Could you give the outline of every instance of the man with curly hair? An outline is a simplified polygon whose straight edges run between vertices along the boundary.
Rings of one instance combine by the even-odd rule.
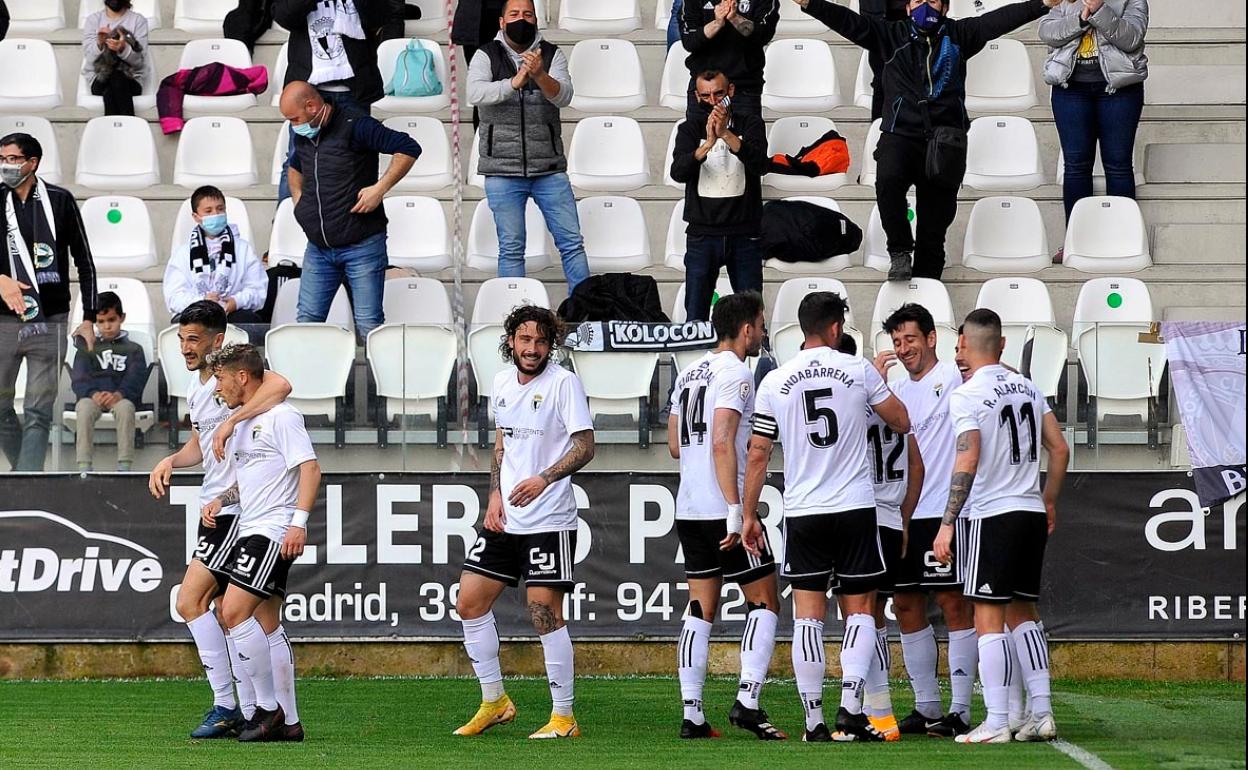
[[[482,688],[482,704],[474,717],[454,732],[458,735],[478,735],[493,726],[514,720],[517,709],[505,692],[499,657],[499,638],[492,607],[507,586],[517,587],[524,579],[529,614],[542,644],[553,706],[549,722],[529,736],[535,739],[579,737],[580,731],[573,713],[573,649],[562,612],[564,595],[574,587],[572,570],[575,559],[578,515],[570,477],[593,459],[595,443],[592,422],[583,386],[576,375],[551,361],[552,351],[562,342],[564,330],[558,317],[548,309],[525,304],[514,309],[505,321],[499,352],[511,365],[496,376],[490,402],[497,425],[488,504],[483,528],[467,555],[461,576],[457,610],[463,622],[465,648]]]

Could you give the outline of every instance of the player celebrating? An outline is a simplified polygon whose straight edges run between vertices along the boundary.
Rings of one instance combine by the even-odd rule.
[[[482,531],[467,555],[461,576],[457,610],[463,622],[465,648],[482,687],[482,704],[471,720],[453,732],[457,735],[478,735],[493,726],[515,720],[516,708],[504,690],[499,656],[499,640],[492,606],[507,586],[516,587],[524,578],[530,617],[542,644],[553,706],[549,722],[528,737],[535,739],[567,738],[581,735],[573,711],[574,682],[573,649],[562,611],[564,595],[572,589],[578,514],[570,477],[594,458],[594,435],[586,394],[575,374],[551,362],[551,354],[563,339],[562,323],[552,311],[529,304],[515,308],[505,321],[500,353],[512,364],[495,378],[490,404],[495,413],[497,427],[488,506]]]
[[[960,577],[954,566],[941,564],[933,555],[933,544],[948,497],[948,481],[952,472],[955,442],[947,408],[950,396],[963,380],[955,363],[938,361],[936,349],[937,336],[934,320],[925,307],[911,303],[902,306],[886,319],[882,329],[892,337],[893,351],[880,352],[875,361],[881,373],[899,361],[910,377],[893,384],[894,392],[906,405],[925,470],[922,489],[908,534],[908,548],[898,570],[894,607],[901,633],[904,662],[915,694],[915,710],[900,723],[900,733],[951,737],[968,731],[977,651],[971,605],[962,597]],[[938,650],[934,631],[928,619],[928,592],[932,592],[950,630],[948,651],[952,704],[948,715],[942,715],[940,688],[937,681]]]
[[[239,735],[239,741],[303,740],[304,732],[296,710],[293,653],[279,620],[291,563],[304,552],[309,515],[318,494],[321,472],[300,412],[286,402],[239,423],[230,445],[237,482],[204,510],[204,524],[213,528],[218,506],[238,501],[240,509],[230,582],[223,600],[222,616],[236,645],[236,658],[250,677],[256,694],[256,710]],[[262,357],[252,345],[232,343],[210,358],[217,381],[217,394],[230,410],[255,401],[264,374]],[[281,645],[283,655],[274,655],[272,647]]]
[[[863,712],[863,694],[876,644],[874,611],[876,587],[886,572],[876,522],[875,503],[866,454],[868,408],[875,410],[896,433],[907,434],[911,428],[904,405],[891,394],[880,375],[867,360],[838,353],[846,306],[839,294],[815,291],[802,299],[797,316],[806,341],[800,354],[765,377],[759,389],[745,480],[742,537],[747,548],[756,555],[762,554],[762,531],[757,508],[774,441],[784,441],[784,556],[782,573],[793,586],[795,625],[792,652],[797,685],[806,713],[804,741],[885,740]],[[822,689],[826,668],[822,630],[827,612],[827,589],[835,579],[846,624],[841,659],[843,682],[835,736],[829,734],[822,712]]]
[[[979,650],[979,671],[987,714],[985,722],[955,740],[964,743],[1005,743],[1011,740],[1047,740],[1057,736],[1051,709],[1047,642],[1035,624],[1045,544],[1055,525],[1057,501],[1070,454],[1058,423],[1035,383],[999,364],[1004,342],[999,315],[989,309],[977,309],[966,317],[958,348],[972,376],[950,401],[951,416],[957,436],[957,451],[947,507],[934,546],[936,557],[944,564],[951,563],[954,526],[965,508],[970,520],[964,594],[972,600]],[[1033,712],[1015,737],[1009,726],[1009,691],[1014,672],[1011,665],[1010,646],[1015,646]],[[1038,444],[1042,444],[1050,460],[1043,495],[1040,490]],[[976,491],[974,506],[966,506],[972,489]],[[1013,632],[1005,633],[1007,621]]]
[[[707,665],[710,634],[725,580],[738,583],[750,608],[741,645],[741,674],[738,695],[729,715],[730,723],[750,731],[763,740],[779,740],[787,737],[772,725],[758,703],[774,647],[779,605],[773,556],[763,534],[758,557],[741,546],[742,509],[740,492],[745,470],[745,458],[753,407],[753,375],[744,360],[759,353],[765,332],[763,296],[753,291],[729,295],[717,301],[711,314],[719,345],[677,375],[668,423],[668,447],[673,458],[679,458],[681,481],[677,498],[676,528],[684,555],[690,597],[677,650],[684,713],[680,738],[719,737],[703,714],[702,695]]]
[[[200,489],[200,510],[234,484],[233,464],[228,457],[220,462],[210,448],[217,434],[229,434],[239,422],[258,415],[283,401],[292,389],[283,376],[267,371],[254,399],[232,412],[215,394],[216,382],[206,362],[209,354],[221,348],[227,326],[226,315],[220,303],[199,300],[186,308],[179,318],[178,338],[187,369],[198,374],[191,381],[187,398],[192,427],[191,436],[183,447],[157,464],[149,476],[149,491],[159,500],[169,487],[173,470],[203,464],[204,476]],[[248,677],[231,662],[237,659],[232,638],[224,633],[218,618],[209,611],[212,601],[224,594],[230,571],[229,557],[238,532],[238,505],[229,505],[217,514],[215,527],[209,528],[200,521],[196,546],[176,598],[176,608],[190,630],[214,695],[214,706],[190,735],[194,738],[232,737],[255,710],[255,696]],[[287,655],[285,636],[281,644],[273,647],[274,656]],[[232,685],[238,684],[238,702]]]

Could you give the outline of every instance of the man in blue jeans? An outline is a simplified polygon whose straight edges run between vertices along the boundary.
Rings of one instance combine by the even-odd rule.
[[[525,208],[531,197],[542,213],[560,253],[569,293],[590,275],[573,193],[566,171],[567,163],[562,140],[560,110],[571,102],[573,93],[566,56],[555,46],[540,37],[533,0],[507,0],[499,20],[500,31],[493,40],[483,45],[468,67],[468,99],[479,109],[480,172],[485,178],[485,193],[496,223],[500,251],[498,273],[501,278],[525,276]]]
[[[383,196],[409,171],[422,150],[408,134],[390,129],[360,110],[346,104],[332,104],[307,82],[295,81],[286,86],[280,99],[280,109],[297,135],[296,150],[288,172],[296,219],[308,238],[297,309],[297,322],[324,322],[336,292],[345,279],[351,295],[356,331],[363,338],[383,322],[384,273],[387,263],[387,221],[382,204]],[[385,174],[378,178],[379,154],[393,155]]]

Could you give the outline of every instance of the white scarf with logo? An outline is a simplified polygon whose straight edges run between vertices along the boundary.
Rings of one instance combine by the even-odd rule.
[[[308,14],[308,30],[311,46],[311,73],[307,81],[314,85],[349,79],[355,75],[347,56],[343,41],[343,37],[364,40],[365,35],[354,0],[318,0],[315,9]]]
[[[17,199],[15,190],[9,189],[4,193],[8,196],[5,207],[7,251],[14,279],[28,286],[23,292],[26,309],[20,317],[22,321],[29,323],[43,321],[43,315],[37,278],[39,270],[45,270],[55,264],[56,253],[55,246],[56,239],[55,222],[45,183],[36,176],[31,201],[41,205],[35,212],[31,238],[36,242],[34,255],[21,233],[16,210]],[[39,234],[45,230],[50,234],[50,243],[39,240]]]

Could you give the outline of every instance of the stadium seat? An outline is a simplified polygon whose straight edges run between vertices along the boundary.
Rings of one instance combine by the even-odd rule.
[[[779,17],[777,25],[777,37],[822,34],[828,31],[826,26],[811,16],[804,13],[801,7],[794,2],[787,2],[779,0]]]
[[[487,200],[482,199],[476,205],[469,229],[466,263],[469,268],[497,274],[499,248],[495,221]],[[543,217],[535,202],[531,199],[527,202],[525,215],[526,237],[525,260],[527,273],[550,267],[553,248]]]
[[[480,155],[480,134],[479,130],[473,134],[469,151],[469,158],[466,182],[467,185],[483,189],[485,184],[484,177],[479,171]]]
[[[301,278],[291,278],[282,283],[277,293],[271,320],[272,326],[297,323],[298,303],[301,282]],[[325,323],[351,330],[354,330],[354,317],[345,286],[340,286],[334,297]]]
[[[968,60],[966,82],[966,107],[969,111],[993,114],[1023,112],[1038,106],[1039,102],[1031,63],[1024,43],[1019,40],[1003,38],[988,43],[981,52]]]
[[[648,155],[640,125],[632,118],[615,116],[585,118],[577,123],[568,154],[568,175],[573,185],[585,191],[610,192],[623,192],[637,189],[649,185]]]
[[[287,157],[289,146],[289,134],[290,122],[284,120],[275,138],[274,149],[270,169],[269,184],[276,186],[280,184],[283,168]]]
[[[235,197],[227,195],[226,200],[227,217],[230,224],[237,227],[241,238],[251,243],[258,253],[262,253],[262,246],[255,241],[247,206],[243,201]],[[182,202],[175,218],[170,244],[170,255],[188,243],[191,231],[196,226],[193,219],[189,198]]]
[[[34,35],[39,36],[65,28],[66,24],[64,4],[63,0],[7,0],[7,8],[10,20],[8,33],[19,36],[24,35]]]
[[[454,184],[450,146],[445,129],[441,121],[429,116],[393,117],[383,121],[383,125],[394,130],[407,133],[421,146],[421,153],[406,176],[401,179],[393,189],[399,191],[435,191]],[[382,154],[379,161],[379,175],[384,174],[393,156]]]
[[[240,40],[214,38],[190,40],[181,53],[178,69],[188,69],[216,62],[239,68],[253,67],[252,57],[245,44]],[[184,97],[183,108],[185,112],[218,114],[224,112],[240,112],[256,106],[258,102],[256,95],[247,93],[227,96],[198,96],[188,95]],[[230,0],[204,0],[204,6],[214,3],[231,6],[226,10],[232,10],[236,4]],[[220,34],[221,26],[218,21],[214,32]],[[198,14],[201,0],[195,0]]]
[[[53,126],[47,118],[35,116],[16,116],[0,115],[0,137],[16,132],[27,133],[39,141],[43,151],[38,170],[38,177],[51,184],[62,185],[64,181],[59,143]]]
[[[383,297],[383,312],[388,323],[421,325],[426,324],[450,326],[453,322],[453,313],[446,285],[438,279],[425,277],[398,277],[385,280]]]
[[[163,24],[160,0],[132,0],[132,9],[137,13],[144,15],[148,21],[149,31],[162,28]],[[80,30],[89,14],[97,10],[103,9],[103,0],[80,0],[77,26]]]
[[[1144,269],[1152,265],[1147,229],[1137,201],[1128,198],[1109,196],[1095,196],[1079,200],[1072,210],[1066,231],[1063,265],[1086,272],[1101,273],[1132,272]]]
[[[955,318],[946,286],[938,280],[915,278],[907,282],[884,282],[878,292],[872,318],[873,349],[876,354],[893,348],[891,337],[881,329],[883,322],[894,310],[907,303],[917,303],[926,308],[932,315],[937,328],[937,353],[940,360],[954,361],[957,341],[956,327],[960,323]],[[895,381],[907,375],[902,366],[894,366],[889,371],[889,382]]]
[[[887,235],[884,230],[877,205],[873,205],[863,237],[863,266],[882,272],[888,272],[890,265],[890,258],[887,246]],[[913,236],[916,226],[916,201],[912,192],[907,198],[909,206],[911,231]]]
[[[1098,142],[1093,169],[1093,190],[1096,195],[1106,195],[1106,180],[1104,167]],[[1140,162],[1138,150],[1133,155],[1134,182],[1138,186],[1145,184],[1144,164]],[[1065,175],[1065,169],[1064,152],[1059,148],[1055,182],[1059,186],[1064,185]]]
[[[160,172],[156,146],[152,134],[152,129],[146,120],[133,116],[104,116],[90,119],[83,130],[78,150],[75,182],[82,186],[105,190],[141,190],[160,184]]]
[[[659,359],[659,353],[609,351],[611,352],[571,352],[570,357],[588,398],[591,415],[620,415],[629,417],[637,422],[639,446],[648,447],[651,405],[649,397]]]
[[[1014,116],[992,116],[979,118],[972,121],[968,139],[967,167],[964,184],[971,188],[988,191],[1013,191],[1030,190],[1045,183],[1038,142],[1033,125],[1025,118]]]
[[[621,196],[595,196],[580,200],[576,205],[590,270],[594,273],[634,272],[649,267],[651,263],[648,231],[640,203],[633,198]]]
[[[877,162],[874,156],[875,151],[882,133],[882,119],[877,119],[871,123],[868,131],[861,158],[861,170],[859,178],[859,184],[874,188],[877,176]]]
[[[1016,273],[1037,272],[1051,265],[1051,259],[1044,224],[1038,204],[1034,200],[1024,197],[994,196],[978,200],[972,208],[965,234],[962,262],[965,267],[989,273]]]
[[[669,25],[672,12],[673,0],[657,0],[656,4],[655,23],[655,29],[665,32]]]
[[[579,35],[619,35],[641,28],[641,12],[639,0],[561,0],[558,25],[562,30]]]
[[[782,284],[775,299],[769,331],[771,338],[772,350],[778,364],[784,364],[799,352],[805,336],[798,323],[798,308],[802,300],[807,294],[818,291],[833,291],[849,302],[849,294],[843,283],[837,279],[825,277],[791,278]],[[851,305],[846,311],[844,331],[856,340],[860,353],[865,354],[862,332],[858,330]]]
[[[1068,342],[1067,334],[1057,328],[1048,289],[1042,281],[1032,278],[1009,277],[991,279],[980,288],[975,307],[992,309],[1001,317],[1006,344],[1002,357],[1003,362],[1022,372],[1036,383],[1046,397],[1051,398],[1058,396],[1060,380],[1066,369]],[[1031,348],[1029,357],[1025,349],[1029,344]]]
[[[687,224],[684,220],[684,200],[680,199],[674,206],[669,220],[665,245],[664,263],[666,267],[683,272],[685,270],[684,261],[687,243],[686,238],[686,230]]]
[[[179,325],[172,325],[162,330],[157,336],[157,350],[162,378],[160,405],[163,412],[162,419],[167,421],[170,426],[178,426],[180,422],[180,416],[189,413],[186,401],[191,386],[198,373],[187,370],[182,355],[178,337]],[[248,333],[236,326],[228,325],[225,334],[225,344],[246,343],[249,341]],[[170,446],[179,446],[176,427],[170,432]]]
[[[477,421],[479,433],[479,442],[483,447],[487,442],[489,423],[487,409],[495,378],[507,365],[500,356],[499,347],[505,318],[516,307],[522,304],[531,304],[546,308],[551,306],[544,284],[534,278],[492,278],[483,282],[478,289],[468,336],[468,353],[472,368],[478,397]]]
[[[421,9],[421,19],[405,21],[405,34],[410,37],[425,35],[432,35],[446,31],[448,24],[445,0],[407,0],[407,5],[415,5]]]
[[[812,144],[829,131],[837,130],[835,123],[828,118],[808,116],[781,117],[770,126],[767,155],[798,153],[800,149]],[[763,183],[779,190],[795,192],[820,192],[834,190],[848,183],[848,173],[837,173],[812,178],[800,176],[770,173],[763,176]]]
[[[450,104],[450,94],[448,70],[443,50],[435,40],[417,39],[421,47],[433,54],[435,73],[442,86],[442,93],[434,96],[415,97],[387,95],[373,105],[374,110],[401,114],[435,112],[448,108]],[[377,61],[383,84],[389,84],[396,68],[399,55],[408,47],[409,38],[385,40],[378,46]]]
[[[147,206],[142,199],[128,196],[96,196],[88,199],[81,204],[80,211],[97,271],[108,274],[131,273],[155,267],[158,259],[154,233]]]
[[[272,267],[286,261],[302,267],[308,241],[306,234],[296,220],[294,214],[294,200],[288,197],[278,205],[272,226],[268,254],[268,264]],[[227,211],[231,207],[227,204]]]
[[[150,48],[146,55],[146,66],[142,73],[141,93],[133,97],[134,106],[136,111],[151,110],[156,108],[156,95],[159,83],[158,72]],[[89,85],[83,73],[79,71],[77,79],[76,102],[80,108],[99,113],[105,111],[103,97],[94,95],[90,91]]]
[[[20,362],[14,385],[14,391],[13,408],[15,413],[20,417],[24,415],[24,399],[27,377],[27,366],[26,359],[23,357]]]
[[[193,189],[203,185],[213,185],[223,190],[237,190],[249,188],[259,183],[250,131],[247,123],[240,118],[211,116],[193,118],[185,123],[179,139],[175,158],[174,184]]]
[[[664,185],[670,187],[683,191],[685,187],[684,183],[679,183],[674,180],[671,175],[671,166],[674,155],[675,146],[679,129],[686,119],[681,119],[674,124],[670,132],[666,152],[662,159],[663,167],[663,177]]]
[[[871,110],[873,102],[873,88],[872,84],[873,76],[870,68],[868,52],[864,50],[861,55],[855,78],[854,97],[854,105],[863,109]]]
[[[788,262],[777,259],[767,259],[764,265],[780,272],[806,276],[834,272],[850,267],[850,254],[833,255],[830,259],[817,262],[800,261],[796,262]],[[840,213],[840,207],[835,201],[829,198],[816,196],[794,196],[783,199],[790,201],[799,201],[814,204]]]
[[[356,350],[354,332],[332,323],[303,323],[278,325],[274,317],[274,327],[265,334],[265,356],[271,369],[282,375],[290,382],[292,390],[286,401],[306,416],[323,415],[333,421],[336,445],[340,448],[345,445],[345,422],[347,385],[353,370]],[[316,351],[316,355],[308,355],[308,351]]]
[[[685,114],[688,106],[688,92],[690,80],[690,74],[686,66],[685,62],[689,54],[681,42],[677,41],[667,52],[662,76],[659,101],[660,106]]]
[[[195,35],[204,35],[221,34],[224,17],[230,11],[235,9],[238,4],[237,0],[177,0],[174,15],[174,28]]]
[[[63,100],[58,67],[53,47],[49,42],[42,40],[19,38],[0,39],[0,112],[14,112],[27,114],[44,112],[61,106]]]
[[[828,111],[843,104],[832,48],[824,41],[811,39],[787,38],[776,40],[766,47],[765,83],[761,97],[762,106],[773,111],[810,115]]]
[[[574,87],[570,108],[589,113],[622,113],[638,109],[646,105],[646,89],[641,62],[634,44],[625,40],[596,38],[576,42],[569,57],[569,71]]]
[[[956,19],[974,16],[1004,7],[1004,6],[1021,0],[950,0],[949,16]]]
[[[436,198],[416,196],[393,196],[384,199],[385,212],[389,221],[388,230],[388,253],[390,264],[423,272],[442,270],[452,266],[451,249],[445,213],[440,202]]]
[[[283,43],[278,53],[271,75],[269,89],[270,95],[270,106],[276,107],[280,106],[280,99],[289,62],[289,41]]]
[[[155,346],[156,328],[154,313],[146,286],[141,280],[129,277],[109,277],[97,276],[97,293],[110,292],[117,294],[121,301],[126,314],[126,320],[124,326],[131,340],[142,347],[146,359],[150,364],[156,361]],[[83,308],[81,296],[75,289],[69,319],[83,319]],[[67,349],[66,365],[71,366],[75,352],[74,344],[70,344]]]

